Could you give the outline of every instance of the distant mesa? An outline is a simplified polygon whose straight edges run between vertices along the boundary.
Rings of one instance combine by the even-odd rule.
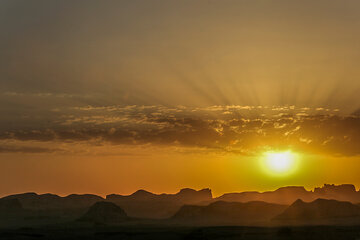
[[[89,209],[79,220],[80,221],[96,223],[117,223],[125,221],[129,219],[127,215],[124,210],[115,204],[110,202],[101,201],[96,203],[92,206]]]
[[[198,203],[212,200],[212,193],[210,189],[208,188],[197,191],[193,189],[189,188],[183,188],[185,189],[181,189],[176,195],[178,201],[189,204],[194,203]]]
[[[324,184],[324,186],[323,187],[319,187],[314,189],[314,194],[317,198],[334,199],[339,200],[348,201],[356,203],[360,202],[360,192],[357,192],[355,186],[351,184],[333,185],[335,184]]]
[[[274,218],[274,220],[285,221],[297,221],[320,220],[335,220],[347,218],[360,218],[360,207],[349,202],[333,200],[323,199],[318,199],[311,202],[305,202],[299,199],[289,206],[285,211]]]
[[[181,189],[177,194],[154,194],[144,190],[139,190],[134,193],[130,195],[122,195],[112,194],[106,196],[106,200],[114,203],[123,208],[131,217],[144,218],[155,218],[159,219],[164,218],[168,218],[172,216],[185,204],[199,204],[199,205],[211,202],[213,199],[212,194],[210,189],[195,190],[190,188]]]
[[[154,194],[150,192],[143,190],[139,190],[130,195],[122,195],[112,194],[106,196],[106,200],[113,201],[129,200],[142,201],[147,201],[151,200],[156,201],[176,201],[186,203],[193,203],[212,200],[212,194],[210,189],[204,189],[197,191],[193,189],[187,188],[183,188],[178,193],[174,194]]]
[[[315,193],[323,194],[330,193],[351,193],[355,192],[356,190],[355,186],[352,184],[343,184],[339,185],[331,184],[324,184],[324,186],[322,187],[316,187],[314,190]]]
[[[123,195],[111,194],[106,197],[106,201],[115,203],[127,212],[131,217],[146,218],[168,218],[175,214],[178,209],[185,204],[197,204],[210,203],[212,200],[212,194],[210,189],[194,190],[186,187],[175,194],[156,194],[143,190],[139,190],[130,195]],[[90,194],[73,194],[63,197],[53,194],[38,194],[30,192],[31,193],[24,193],[7,196],[1,199],[8,200],[17,199],[24,209],[35,211],[42,211],[41,214],[53,215],[55,214],[63,216],[64,214],[72,218],[77,215],[82,214],[91,206],[100,201],[105,201],[105,199],[99,196]]]
[[[230,202],[218,201],[206,206],[186,205],[181,208],[171,219],[186,224],[248,224],[267,222],[279,214],[286,209],[286,205],[273,204],[269,203],[256,201],[252,202],[243,203],[237,202]]]
[[[274,191],[269,191],[261,193],[259,192],[250,192],[232,193],[228,193],[221,196],[216,199],[217,200],[232,202],[242,202],[257,201],[261,201],[280,204],[290,204],[297,199],[311,200],[313,196],[311,192],[306,190],[304,187],[292,186],[287,187],[283,187],[278,189]]]
[[[356,190],[354,185],[349,184],[335,185],[325,184],[323,187],[315,188],[314,191],[307,191],[304,187],[298,186],[283,187],[278,189],[274,191],[261,192],[252,192],[230,193],[225,194],[215,199],[216,200],[235,202],[261,201],[280,204],[291,204],[298,199],[309,202],[319,198],[328,199],[333,199],[343,201],[349,201],[353,203],[360,203],[360,192]]]
[[[274,191],[258,192],[250,192],[228,193],[219,197],[213,198],[211,190],[207,188],[200,190],[185,188],[174,194],[155,194],[145,190],[139,190],[129,195],[122,195],[114,194],[108,195],[105,199],[100,196],[89,194],[73,194],[63,197],[53,194],[45,194],[27,193],[11,195],[0,199],[0,209],[19,209],[11,211],[23,212],[21,214],[35,218],[45,218],[60,219],[67,221],[77,219],[82,216],[97,202],[110,202],[121,208],[130,218],[149,219],[168,219],[176,216],[179,219],[188,216],[192,216],[201,220],[205,216],[215,221],[217,217],[226,221],[236,221],[241,222],[244,217],[252,220],[250,221],[261,221],[270,217],[274,217],[271,211],[266,208],[270,203],[277,210],[279,205],[291,205],[298,199],[306,203],[312,202],[318,199],[330,199],[350,202],[357,206],[360,204],[360,192],[356,190],[355,186],[350,184],[334,185],[326,184],[309,192],[303,186],[290,186],[280,188]],[[255,217],[260,211],[252,213],[251,208],[257,204],[259,209],[263,209],[264,215]],[[285,219],[286,213],[282,217],[281,212],[275,212],[281,219]],[[237,213],[237,217],[231,215]],[[239,203],[248,203],[244,205]]]
[[[46,194],[26,193],[21,194],[17,194],[7,196],[2,199],[18,199],[22,206],[27,209],[36,210],[40,210],[63,209],[70,209],[87,208],[99,201],[103,201],[103,198],[99,196],[91,194],[85,194],[81,195],[77,194],[72,194],[65,197],[61,197],[57,195],[53,194]]]

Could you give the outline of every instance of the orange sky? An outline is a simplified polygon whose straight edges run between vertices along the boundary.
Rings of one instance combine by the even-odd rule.
[[[226,192],[246,191],[255,190],[260,191],[273,190],[281,186],[298,185],[311,189],[324,183],[353,183],[359,187],[360,183],[357,174],[359,164],[358,157],[348,157],[344,158],[305,154],[301,154],[299,167],[291,175],[279,176],[270,175],[261,169],[260,156],[244,156],[231,153],[218,153],[201,150],[187,149],[161,148],[144,149],[140,151],[136,146],[134,149],[126,147],[127,154],[123,155],[115,154],[111,156],[111,151],[103,155],[86,154],[82,155],[64,154],[2,154],[4,158],[12,159],[12,161],[3,161],[0,179],[1,183],[7,183],[2,186],[2,194],[8,194],[20,192],[34,191],[39,193],[54,192],[62,195],[66,195],[74,192],[81,193],[96,193],[102,195],[113,193],[129,194],[138,189],[146,189],[155,193],[176,192],[181,188],[190,187],[198,189],[210,187],[216,196]]]
[[[264,191],[287,185],[302,185],[310,189],[325,183],[352,183],[360,186],[358,175],[360,134],[360,71],[358,64],[360,57],[360,2],[356,0],[333,1],[323,0],[290,1],[286,0],[200,0],[170,1],[146,0],[102,1],[4,0],[0,3],[0,136],[0,195],[29,191],[65,194],[80,192],[101,194],[118,193],[129,194],[140,188],[155,192],[177,192],[181,187],[203,188],[210,187],[216,195],[226,192],[252,190]],[[265,151],[290,151],[300,156],[298,169],[291,174],[281,177],[268,175],[259,162]]]

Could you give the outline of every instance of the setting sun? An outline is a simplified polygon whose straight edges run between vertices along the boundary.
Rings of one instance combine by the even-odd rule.
[[[295,171],[296,170],[297,162],[297,156],[296,154],[291,152],[292,151],[288,151],[284,152],[265,152],[261,162],[263,166],[266,171],[267,172],[271,174],[282,175],[286,175],[291,173]]]

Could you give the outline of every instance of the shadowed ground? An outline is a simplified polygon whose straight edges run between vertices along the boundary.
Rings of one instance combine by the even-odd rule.
[[[347,227],[327,226],[297,227],[266,228],[254,227],[175,227],[153,226],[119,227],[108,227],[104,226],[88,227],[80,227],[74,228],[70,226],[63,226],[54,228],[28,228],[12,230],[0,230],[0,239],[10,240],[33,239],[94,239],[98,240],[103,239],[122,239],[126,240],[143,239],[165,239],[169,240],[176,239],[203,239],[201,240],[222,239],[315,239],[319,240],[324,239],[350,239],[355,240],[360,239],[360,226]]]

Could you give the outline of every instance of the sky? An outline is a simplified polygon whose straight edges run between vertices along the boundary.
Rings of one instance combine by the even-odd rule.
[[[66,1],[44,0],[0,0],[0,196],[20,192],[56,193],[63,195],[74,193],[93,193],[103,195],[111,193],[129,194],[139,189],[145,189],[156,193],[175,192],[184,187],[200,189],[210,187],[216,196],[226,192],[253,190],[263,191],[289,185],[301,185],[308,189],[327,183],[352,183],[359,187],[360,183],[356,169],[360,168],[360,78],[360,2],[356,0],[304,0],[300,1],[278,0],[119,0],[82,0]],[[265,153],[290,151],[296,155],[299,163],[295,172],[285,176],[274,176],[262,170],[261,161]]]

